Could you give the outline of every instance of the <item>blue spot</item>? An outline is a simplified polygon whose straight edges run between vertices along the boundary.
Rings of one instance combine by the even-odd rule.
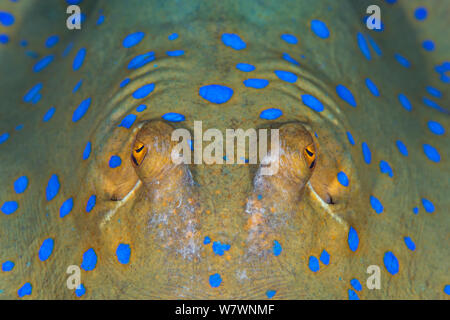
[[[442,95],[440,91],[437,89],[431,86],[427,86],[426,89],[428,92],[430,94],[438,98],[441,98]]]
[[[28,185],[28,180],[27,176],[20,176],[14,183],[14,188],[15,192],[19,194],[24,192],[26,189]]]
[[[73,198],[69,198],[61,205],[60,210],[60,218],[62,218],[64,217],[72,211],[73,207]]]
[[[370,198],[370,203],[374,211],[378,214],[382,213],[384,209],[383,206],[379,200],[375,197],[371,195]]]
[[[66,47],[62,54],[63,57],[67,56],[70,52],[73,47],[73,42],[70,42]]]
[[[230,88],[225,86],[214,84],[211,85],[208,85],[200,87],[199,91],[199,95],[206,100],[213,103],[220,104],[227,102],[232,96],[234,91]]]
[[[75,122],[79,121],[85,114],[88,110],[90,106],[91,102],[91,98],[89,97],[81,102],[80,104],[74,112],[73,114],[72,121]]]
[[[125,79],[119,84],[120,88],[122,88],[126,86],[130,81],[130,80],[131,79],[127,78]]]
[[[397,274],[399,270],[399,265],[398,261],[396,257],[392,252],[389,251],[384,254],[383,262],[387,270],[387,271],[393,275]]]
[[[301,65],[287,53],[283,53],[282,58],[287,61],[295,65]]]
[[[146,97],[154,90],[155,86],[152,82],[151,84],[146,84],[141,87],[135,91],[134,92],[132,95],[135,99],[141,99]]]
[[[345,186],[346,188],[349,184],[349,181],[347,175],[342,171],[337,174],[337,178],[341,185]]]
[[[325,39],[329,37],[330,33],[326,24],[323,22],[319,20],[312,20],[311,23],[311,30],[319,37]]]
[[[1,210],[4,214],[9,215],[15,212],[18,208],[18,203],[15,201],[7,201],[2,205]]]
[[[9,42],[9,36],[5,34],[0,34],[0,43],[5,44]]]
[[[303,104],[304,104],[310,108],[315,111],[320,112],[324,110],[324,106],[323,105],[317,98],[313,96],[308,94],[305,94],[301,96]]]
[[[85,286],[82,284],[80,284],[80,285],[75,291],[76,296],[79,297],[83,296],[85,294],[86,290]]]
[[[422,98],[423,103],[430,107],[439,111],[443,113],[449,114],[449,111],[441,107],[440,105],[433,101],[425,97]]]
[[[425,50],[429,51],[433,51],[435,47],[434,42],[431,40],[426,40],[422,42],[422,46]]]
[[[417,7],[414,13],[415,18],[420,21],[426,19],[427,15],[427,9],[423,7]]]
[[[379,92],[377,86],[368,78],[366,78],[365,82],[367,87],[372,94],[377,97],[379,96]]]
[[[271,299],[274,295],[275,297],[276,291],[274,290],[268,290],[266,293],[267,298]]]
[[[325,250],[323,250],[321,254],[319,260],[320,258],[320,260],[324,265],[328,265],[330,261],[330,257],[329,253]]]
[[[339,84],[340,85],[336,86],[336,91],[338,95],[341,99],[345,101],[350,105],[354,107],[358,106],[357,105],[352,93],[351,92],[350,90],[343,85]]]
[[[428,144],[423,144],[423,150],[425,154],[428,158],[430,160],[437,163],[438,162],[440,162],[440,155],[438,151],[435,148]]]
[[[221,37],[222,42],[227,46],[228,46],[236,50],[241,50],[246,48],[246,43],[238,36],[240,35],[235,34],[223,33]]]
[[[223,256],[224,252],[229,250],[230,249],[230,245],[228,244],[221,244],[221,242],[219,241],[215,241],[214,243],[213,241],[212,249],[215,254],[221,256]]]
[[[184,50],[175,50],[173,51],[168,51],[165,53],[169,56],[176,57],[176,56],[180,56],[184,54]]]
[[[417,215],[419,211],[418,207],[414,207],[413,209],[413,213]]]
[[[33,98],[31,102],[33,103],[31,104],[36,104],[41,98],[42,97],[40,93],[37,93]]]
[[[259,89],[265,88],[269,83],[269,81],[264,79],[248,79],[243,82],[246,87],[249,87]]]
[[[44,261],[48,259],[52,253],[53,252],[54,244],[54,240],[51,238],[49,238],[44,240],[41,246],[38,254],[41,261]]]
[[[13,15],[11,13],[3,11],[0,11],[0,23],[4,25],[5,26],[9,26],[13,24],[14,24],[15,19]]]
[[[81,0],[66,0],[66,3],[69,5],[77,5],[81,3],[83,1]]]
[[[124,127],[128,129],[132,126],[134,122],[137,118],[137,116],[133,114],[129,114],[124,118],[118,126],[119,127]]]
[[[314,272],[315,272],[319,271],[320,267],[319,262],[317,258],[313,256],[310,256],[308,265],[310,270]]]
[[[447,293],[445,294],[450,295],[450,285],[445,285],[444,289],[444,293]]]
[[[176,33],[172,33],[172,34],[168,36],[169,41],[170,40],[174,40],[178,38],[178,34]]]
[[[406,147],[402,141],[398,140],[396,141],[396,145],[400,153],[404,156],[408,156],[408,151]]]
[[[15,266],[14,262],[10,261],[5,261],[2,265],[2,270],[3,272],[7,272],[11,271],[14,267]]]
[[[40,93],[39,92],[42,88],[43,87],[42,83],[38,83],[33,87],[25,94],[23,98],[24,102],[31,102],[36,95]]]
[[[91,195],[87,202],[86,207],[86,212],[88,213],[92,211],[96,204],[96,195]]]
[[[97,261],[97,256],[94,250],[94,249],[91,248],[87,250],[83,255],[82,263],[80,267],[86,271],[90,271],[94,269],[96,267]]]
[[[416,247],[415,244],[410,237],[404,237],[404,240],[405,244],[409,250],[414,251]]]
[[[49,65],[52,61],[53,61],[54,57],[53,55],[48,55],[40,60],[34,65],[33,70],[35,72],[39,72]]]
[[[283,114],[281,110],[280,109],[272,108],[268,108],[270,109],[263,110],[260,115],[260,118],[268,120],[273,120],[279,118]]]
[[[443,135],[445,132],[445,130],[443,126],[439,123],[435,121],[428,121],[428,127],[431,132],[437,135]]]
[[[168,121],[175,122],[180,122],[185,120],[185,116],[181,114],[177,113],[169,112],[171,113],[167,113],[162,116],[163,119]]]
[[[141,112],[147,109],[147,106],[143,104],[139,105],[136,109],[137,112]]]
[[[53,35],[49,37],[48,37],[45,43],[45,45],[47,48],[51,48],[56,45],[59,41],[59,37],[57,35]]]
[[[121,243],[122,244],[119,244],[116,250],[116,254],[118,261],[122,264],[128,264],[128,263],[130,259],[131,249],[129,244],[125,244]]]
[[[96,23],[97,25],[101,25],[104,21],[105,20],[105,16],[103,15],[99,15],[99,16]]]
[[[236,66],[237,69],[244,72],[250,72],[254,70],[255,70],[255,66],[251,65],[252,64],[242,63],[238,63]]]
[[[28,44],[29,43],[25,40],[21,40],[20,45],[24,47],[26,47]]]
[[[210,275],[209,280],[210,286],[214,288],[217,287],[219,287],[222,281],[222,280],[221,276],[217,273],[216,274]]]
[[[280,255],[282,251],[282,247],[280,243],[276,240],[274,240],[273,243],[273,252],[274,256],[278,256]]]
[[[21,131],[19,130],[23,129],[24,125],[22,124],[21,124],[15,127],[16,132],[17,131]],[[0,143],[1,145],[1,141]]]
[[[91,153],[92,148],[92,144],[89,140],[89,143],[88,141],[83,152],[83,160],[87,160],[89,157]]]
[[[382,173],[385,173],[389,175],[390,179],[391,178],[393,177],[393,173],[392,169],[389,164],[389,163],[383,160],[381,160],[379,165],[381,174]]]
[[[351,286],[355,289],[355,290],[360,291],[362,290],[362,286],[358,279],[355,278],[350,281]]]
[[[410,66],[410,62],[404,57],[397,53],[395,53],[394,56],[397,61],[403,66],[407,68],[411,67]]]
[[[85,48],[81,48],[78,52],[74,59],[73,64],[73,70],[75,71],[79,69],[80,69],[83,64],[86,53],[86,49]]]
[[[298,42],[298,40],[294,35],[290,34],[282,34],[280,38],[286,42],[290,44],[297,44]]]
[[[359,32],[357,34],[357,40],[359,48],[362,53],[366,58],[366,59],[370,61],[371,60],[371,56],[369,47],[368,46],[365,38],[364,35]]]
[[[399,94],[398,97],[399,102],[401,103],[405,110],[410,111],[412,110],[412,106],[408,98],[403,94]]]
[[[362,150],[364,161],[368,164],[372,163],[371,162],[371,152],[366,142],[362,142]]]
[[[141,67],[154,60],[155,59],[155,55],[153,51],[147,53],[139,55],[135,57],[131,60],[130,61],[128,65],[128,69],[132,70],[133,69],[137,69]]]
[[[57,175],[55,174],[53,174],[49,180],[46,189],[46,197],[47,201],[51,201],[58,193],[60,188],[60,183]]]
[[[27,295],[31,295],[32,291],[32,285],[29,283],[25,283],[17,292],[18,296],[21,298]]]
[[[349,142],[351,145],[355,145],[355,142],[353,137],[349,131],[346,132],[347,136],[347,137],[349,141]]]
[[[297,80],[297,75],[293,73],[287,71],[275,70],[274,72],[279,79],[290,83],[295,83]]]
[[[381,50],[374,40],[368,35],[367,36],[368,39],[370,44],[375,52],[376,52],[378,56],[381,56],[382,55],[382,51]]]
[[[432,202],[429,200],[425,198],[421,198],[422,204],[426,212],[431,213],[433,213],[435,209],[435,208]]]
[[[116,168],[120,166],[122,161],[120,157],[116,155],[115,155],[111,156],[111,157],[109,161],[109,166],[112,168]]]
[[[205,236],[203,243],[205,245],[209,244],[211,241],[210,237],[209,236]]]
[[[351,225],[348,234],[348,244],[351,251],[356,251],[359,245],[359,238],[357,232]]]
[[[79,81],[75,86],[72,91],[72,93],[74,93],[78,91],[82,84],[82,80],[79,80]]]
[[[349,300],[360,300],[356,292],[350,289],[349,288],[348,293]]]
[[[128,48],[135,46],[137,44],[144,38],[145,34],[144,32],[138,32],[127,35],[122,42],[123,47]]]
[[[446,74],[450,69],[450,62],[446,61],[447,62],[443,62],[442,65],[436,65],[434,69],[440,76],[440,80],[444,83],[446,83],[450,82],[450,77]]]

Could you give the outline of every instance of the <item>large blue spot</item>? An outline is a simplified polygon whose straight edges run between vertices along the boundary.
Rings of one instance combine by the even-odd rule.
[[[279,70],[275,70],[274,72],[279,79],[290,83],[295,83],[297,80],[297,75],[291,72]]]
[[[282,251],[282,247],[280,243],[276,240],[274,240],[273,243],[273,252],[274,256],[278,256],[280,255]]]
[[[362,150],[364,161],[368,164],[372,163],[371,162],[371,152],[366,142],[362,142]]]
[[[412,106],[409,100],[405,95],[401,93],[401,94],[398,95],[398,99],[399,101],[402,105],[407,111],[411,111],[412,110]]]
[[[74,59],[73,64],[73,70],[75,71],[79,69],[80,69],[83,64],[86,53],[86,49],[85,48],[81,48],[77,53],[77,54]]]
[[[177,113],[169,112],[171,113],[167,113],[162,116],[163,119],[168,121],[175,122],[180,122],[185,120],[185,116],[181,114]]]
[[[357,232],[351,225],[348,234],[348,244],[351,251],[356,251],[359,245],[359,238]]]
[[[268,108],[270,109],[263,110],[260,115],[260,118],[268,120],[273,120],[278,118],[283,114],[281,110],[280,109],[272,108]]]
[[[381,160],[379,165],[381,174],[382,173],[385,173],[389,175],[389,177],[393,178],[393,173],[392,169],[389,164],[389,163],[383,160]]]
[[[10,261],[5,261],[2,265],[2,271],[4,272],[8,272],[10,271],[14,268],[15,264],[14,262]]]
[[[395,53],[394,56],[395,58],[399,63],[400,64],[406,68],[409,68],[410,67],[410,63],[406,58],[401,55],[397,53]]]
[[[328,265],[330,261],[330,257],[329,253],[325,250],[323,250],[321,254],[319,260],[320,258],[320,260],[324,265]]]
[[[378,214],[382,213],[384,209],[383,206],[379,200],[375,197],[371,195],[370,198],[370,203],[374,211]]]
[[[366,58],[366,59],[370,61],[371,60],[371,56],[369,47],[368,46],[365,38],[364,35],[359,32],[357,34],[357,41],[359,48],[362,53]]]
[[[438,98],[441,98],[442,97],[442,93],[437,89],[431,86],[427,86],[426,89],[428,92],[430,94]]]
[[[18,203],[15,201],[7,201],[2,205],[1,210],[4,214],[9,215],[15,212],[18,208]]]
[[[449,111],[441,107],[440,105],[433,101],[425,97],[424,96],[422,100],[424,104],[430,107],[439,111],[440,112],[447,114],[449,114]]]
[[[217,274],[210,275],[209,280],[210,286],[214,288],[217,287],[219,287],[222,281],[220,274],[216,273]]]
[[[379,92],[377,86],[368,78],[366,78],[365,82],[367,87],[372,94],[377,97],[379,96]]]
[[[87,202],[86,207],[86,212],[88,213],[92,211],[96,204],[96,195],[91,195]]]
[[[47,48],[51,48],[56,45],[59,41],[59,37],[57,35],[53,35],[48,37],[45,43],[45,45]]]
[[[349,141],[349,142],[351,145],[355,145],[355,142],[353,137],[349,131],[346,132],[347,136],[347,137]]]
[[[423,144],[423,150],[428,159],[434,162],[440,162],[440,156],[439,152],[435,148],[428,144]]]
[[[9,133],[5,133],[1,135],[0,136],[0,144],[1,144],[8,140],[8,139],[10,135]]]
[[[85,294],[86,290],[85,286],[82,284],[80,284],[80,285],[75,291],[76,296],[79,297],[83,296]]]
[[[33,71],[35,72],[39,72],[49,65],[52,61],[53,61],[54,57],[53,55],[48,55],[37,62],[33,67]]]
[[[428,121],[428,127],[431,132],[437,135],[443,135],[445,132],[445,130],[443,126],[439,123],[435,121]]]
[[[26,189],[28,185],[28,180],[27,176],[20,176],[14,183],[14,188],[15,192],[19,194],[24,192]]]
[[[145,34],[144,32],[138,32],[127,35],[122,42],[123,47],[128,48],[135,46],[137,44],[144,38]]]
[[[422,203],[423,206],[426,211],[426,212],[431,213],[433,213],[435,209],[435,208],[432,202],[429,200],[425,198],[423,198],[421,199]]]
[[[4,25],[5,26],[9,26],[13,24],[14,24],[15,19],[13,15],[11,13],[3,11],[0,11],[0,23]]]
[[[404,156],[408,156],[408,152],[407,148],[402,141],[398,140],[396,141],[396,145],[400,153]]]
[[[326,24],[323,22],[319,20],[312,20],[310,26],[311,24],[311,30],[319,37],[324,39],[329,37],[330,33]]]
[[[135,99],[141,99],[146,97],[154,90],[155,86],[152,82],[151,84],[146,84],[141,87],[135,91],[134,92],[132,95]]]
[[[9,42],[9,36],[5,34],[0,34],[0,43],[5,44]]]
[[[131,249],[129,244],[125,244],[121,243],[122,244],[119,244],[116,250],[116,254],[118,261],[122,264],[128,264],[128,263],[130,259]]]
[[[49,238],[44,240],[40,248],[38,255],[40,260],[43,261],[47,260],[49,258],[53,251],[54,245],[54,240],[51,238]]]
[[[230,249],[230,245],[228,244],[223,244],[219,241],[214,241],[212,247],[213,252],[217,255],[222,256],[224,255],[224,252],[229,250]]]
[[[43,86],[42,83],[39,83],[34,86],[25,94],[23,98],[24,102],[31,102],[35,99],[33,98],[38,95],[40,90],[41,90]]]
[[[301,96],[302,100],[303,103],[310,108],[315,111],[320,112],[324,110],[324,106],[323,105],[317,98],[313,96],[308,94],[305,94]]]
[[[137,116],[133,114],[129,114],[124,118],[118,126],[119,127],[124,127],[128,129],[132,126],[134,122],[137,118]]]
[[[358,279],[355,278],[351,280],[350,283],[355,290],[360,291],[362,290],[362,286]]]
[[[360,300],[356,292],[350,289],[349,288],[348,293],[349,300]]]
[[[415,244],[410,237],[404,237],[404,241],[406,246],[407,246],[407,248],[413,251],[414,251],[416,247]]]
[[[282,34],[280,38],[286,42],[290,44],[297,44],[298,42],[297,38],[294,35],[290,34]]]
[[[112,155],[114,156],[111,156],[109,162],[109,166],[112,168],[116,168],[120,166],[122,161],[120,157],[116,155]]]
[[[318,259],[314,256],[310,256],[309,259],[308,266],[311,271],[315,272],[319,271],[320,267]]]
[[[276,292],[275,290],[269,290],[266,292],[266,296],[270,299],[274,296],[275,296]]]
[[[435,47],[434,42],[431,40],[425,40],[422,42],[422,46],[425,50],[429,51],[433,51]]]
[[[92,148],[92,144],[89,140],[89,143],[88,141],[83,152],[83,157],[82,155],[83,160],[87,160],[89,157],[91,153]]]
[[[88,110],[90,106],[91,102],[91,98],[89,97],[81,102],[80,104],[76,109],[73,114],[72,121],[75,122],[79,121],[85,114]]]
[[[199,95],[206,100],[213,103],[220,104],[227,102],[232,96],[234,91],[230,88],[225,86],[214,84],[211,85],[208,85],[200,87],[199,91]]]
[[[141,112],[147,109],[147,106],[143,104],[139,105],[136,109],[137,112]]]
[[[447,293],[445,294],[450,295],[450,285],[445,285],[444,289],[444,293]]]
[[[73,207],[73,198],[69,198],[61,205],[60,210],[60,218],[62,218],[64,217],[72,211]]]
[[[343,85],[339,84],[340,85],[336,86],[336,91],[339,97],[353,107],[356,107],[357,105],[353,95],[350,90]]]
[[[414,15],[416,19],[420,21],[426,19],[427,15],[427,9],[423,7],[419,7],[414,11]]]
[[[242,63],[238,63],[236,66],[237,69],[244,72],[250,72],[254,70],[255,70],[255,66],[251,65],[252,64]]]
[[[238,36],[240,35],[235,34],[223,33],[221,37],[222,42],[227,46],[228,46],[236,50],[241,50],[246,48],[246,43]]]
[[[168,51],[165,53],[169,56],[176,57],[176,56],[180,56],[184,54],[184,50],[175,50],[173,51]]]
[[[283,53],[282,58],[287,61],[295,65],[301,65],[298,62],[287,53]]]
[[[94,269],[96,267],[97,261],[97,256],[94,250],[94,249],[91,248],[87,250],[83,255],[82,263],[80,267],[86,271],[90,271]]]
[[[29,283],[25,283],[17,292],[18,296],[21,298],[27,295],[31,295],[32,291],[32,285]]]
[[[137,56],[132,59],[129,63],[128,65],[128,69],[137,69],[141,67],[154,60],[155,58],[155,53],[152,51]]]
[[[389,251],[384,254],[383,262],[387,270],[387,271],[393,275],[397,274],[399,270],[399,265],[398,261],[396,257],[392,252]]]
[[[44,122],[48,122],[53,116],[56,110],[55,107],[51,107],[44,115],[42,121]]]
[[[53,174],[50,178],[47,185],[46,190],[46,197],[47,201],[51,201],[58,193],[60,188],[60,183],[57,175],[55,174]]]
[[[246,87],[249,87],[259,89],[265,88],[269,83],[269,81],[264,79],[248,79],[243,82]]]
[[[347,175],[346,176],[345,172],[342,171],[337,174],[337,178],[341,185],[345,186],[346,188],[349,184],[349,181]]]

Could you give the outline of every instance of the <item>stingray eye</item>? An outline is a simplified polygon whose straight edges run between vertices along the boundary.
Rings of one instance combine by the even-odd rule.
[[[133,147],[131,158],[134,166],[140,166],[146,155],[148,150],[146,146],[142,143],[139,141],[135,141],[135,143]]]
[[[304,156],[308,165],[310,169],[313,169],[315,165],[316,155],[314,144],[311,144],[304,148]]]

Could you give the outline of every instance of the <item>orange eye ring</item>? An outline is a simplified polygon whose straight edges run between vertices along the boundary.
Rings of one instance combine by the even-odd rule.
[[[311,169],[313,169],[315,165],[316,161],[316,153],[315,148],[313,143],[311,143],[311,144],[304,148],[304,156],[308,166]]]
[[[136,140],[132,151],[131,159],[134,166],[136,167],[140,166],[146,155],[148,150],[147,146],[146,146],[142,143],[141,142]]]

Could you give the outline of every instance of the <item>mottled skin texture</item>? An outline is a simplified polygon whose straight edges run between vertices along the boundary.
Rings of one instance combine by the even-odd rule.
[[[449,282],[448,145],[447,134],[438,138],[428,131],[425,123],[433,118],[449,129],[449,116],[421,104],[426,85],[434,85],[444,93],[439,105],[448,106],[448,90],[431,68],[449,56],[448,36],[434,33],[437,50],[426,56],[420,46],[421,39],[434,31],[448,29],[448,2],[437,1],[428,7],[430,17],[420,27],[411,14],[419,1],[408,1],[408,7],[374,1],[259,1],[191,3],[172,1],[95,1],[81,7],[88,17],[80,32],[65,29],[65,2],[5,4],[17,19],[9,30],[12,39],[28,39],[29,47],[45,56],[45,50],[57,53],[54,62],[38,74],[31,71],[35,61],[24,55],[17,43],[0,48],[1,73],[0,86],[0,132],[10,131],[21,122],[25,126],[0,147],[0,202],[16,200],[20,209],[10,216],[0,215],[0,261],[11,260],[17,264],[12,273],[0,272],[0,298],[17,298],[17,289],[28,281],[34,286],[30,299],[77,298],[66,286],[66,266],[81,264],[83,252],[93,247],[99,259],[94,271],[81,271],[87,299],[145,298],[264,299],[268,290],[275,290],[278,299],[347,299],[350,279],[357,278],[363,284],[360,299],[447,299],[442,287]],[[260,222],[266,233],[254,253],[248,235],[257,222],[249,221],[248,202],[255,197],[253,181],[257,165],[194,165],[170,170],[158,177],[159,185],[143,182],[130,163],[130,152],[140,124],[158,118],[169,111],[184,114],[187,120],[172,126],[193,129],[193,120],[203,120],[203,128],[270,128],[289,122],[303,123],[317,147],[317,164],[306,186],[276,178],[262,189],[264,197],[254,207],[267,209]],[[367,61],[357,47],[356,32],[368,32],[360,22],[368,4],[379,3],[386,29],[383,33],[369,32],[384,52]],[[211,104],[199,96],[198,88],[210,84],[221,84],[233,88],[234,96],[224,105]],[[365,286],[367,266],[375,264],[381,267],[381,290],[368,290]],[[125,68],[131,57],[153,50],[157,59],[134,72]],[[308,256],[319,256],[324,248],[331,254],[330,264],[315,274],[308,269]],[[237,33],[248,44],[246,49],[237,51],[225,46],[220,39],[222,33]],[[58,196],[48,203],[45,197],[45,187],[51,174],[58,174],[62,185]],[[148,106],[130,130],[116,125],[142,102]],[[35,106],[21,101],[26,91],[38,82],[43,82],[42,99]],[[329,39],[320,39],[309,30],[310,19],[326,21],[331,33]],[[354,109],[336,95],[335,86],[340,82],[352,90],[358,105]],[[397,275],[388,274],[382,262],[385,251],[393,251],[401,266]],[[323,102],[326,109],[319,114],[302,104],[300,95],[313,94]],[[55,238],[55,248],[49,260],[41,262],[37,253],[44,238]],[[119,243],[129,243],[132,249],[130,264],[120,265],[114,253]],[[205,235],[232,247],[220,257],[202,242]],[[129,49],[121,47],[124,37],[135,30],[147,33],[141,43]],[[88,96],[93,102],[87,114],[77,123],[71,121],[74,109]],[[155,91],[144,100],[132,99],[131,93],[145,83],[155,83]],[[11,183],[20,175],[28,175],[31,184],[23,195],[15,194]],[[422,143],[432,143],[441,153],[440,163],[430,162],[422,151]],[[242,83],[246,78],[265,78],[271,83],[263,90],[246,88]],[[258,118],[261,111],[270,107],[283,109],[283,117],[270,121]],[[357,229],[360,241],[357,252],[350,251],[347,240],[349,225]],[[278,80],[273,70],[287,70],[299,75],[295,85]],[[73,72],[72,59],[81,47],[88,49],[82,69]],[[64,200],[74,196],[74,209],[67,217],[59,218],[59,208]],[[396,97],[401,91],[407,94],[414,108],[411,113],[402,108]],[[393,180],[378,171],[379,160],[388,160],[394,172]],[[374,195],[383,202],[384,213],[377,215],[370,206],[369,195]],[[372,164],[364,164],[360,142],[366,141],[372,150]],[[378,85],[381,96],[375,99],[364,85],[366,76]],[[392,58],[396,51],[407,56],[413,67],[405,69]],[[60,44],[49,50],[42,45],[50,34],[60,34]],[[336,174],[343,169],[350,178],[350,186],[345,188],[336,183]],[[248,75],[234,68],[238,62],[252,63],[257,69]],[[279,38],[282,33],[296,34],[300,44],[290,46]],[[423,197],[434,201],[435,213],[426,213],[419,201]],[[110,169],[107,161],[115,153],[124,160],[120,168]],[[223,281],[217,289],[209,286],[209,275],[219,272]],[[410,152],[405,159],[394,146],[397,139],[404,141]],[[84,212],[90,194],[97,194],[97,205],[91,213]],[[42,116],[51,105],[57,108],[51,122],[42,123]],[[406,248],[402,237],[411,235],[418,249],[413,252]],[[90,160],[81,160],[87,140],[94,144]],[[172,165],[163,155],[154,159],[154,169]],[[278,257],[269,250],[274,239],[284,248]],[[280,58],[284,51],[300,62],[300,68]],[[166,50],[186,50],[182,57],[166,57]],[[99,8],[107,18],[102,26],[95,26]],[[60,55],[70,40],[75,45],[67,58]],[[198,247],[193,255],[183,247],[190,241]],[[318,196],[331,194],[335,203],[328,205]],[[345,132],[351,130],[357,145],[349,145]],[[155,222],[156,217],[168,213],[168,224]],[[133,81],[121,90],[119,83],[128,76]],[[72,95],[72,87],[83,78],[82,88]],[[175,42],[166,39],[173,31],[181,35]],[[416,205],[421,209],[417,216],[411,212]],[[111,201],[122,198],[137,186],[123,201]],[[164,130],[154,136],[164,138]]]

